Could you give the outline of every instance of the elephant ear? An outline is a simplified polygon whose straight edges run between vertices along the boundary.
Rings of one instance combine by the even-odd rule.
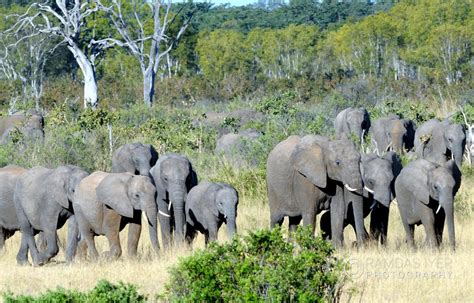
[[[453,190],[453,194],[456,195],[461,185],[461,178],[462,174],[459,168],[455,162],[454,160],[450,160],[443,164],[444,168],[445,167],[451,172],[453,177],[455,181],[455,185]]]
[[[69,200],[67,196],[67,189],[68,183],[66,179],[70,176],[60,168],[57,168],[53,173],[51,181],[52,185],[50,188],[52,199],[66,209],[69,208]]]
[[[155,165],[150,169],[150,174],[157,191],[157,201],[166,201],[166,188],[164,184],[163,183],[161,173],[161,164],[166,158],[167,157],[162,157],[160,158],[159,158]]]
[[[407,179],[406,177],[405,183],[409,191],[414,195],[416,199],[427,205],[429,204],[430,198],[428,179],[429,172],[437,166],[428,161],[421,159],[423,160],[417,160],[426,165],[418,165],[411,167],[410,172]]]
[[[215,217],[219,217],[219,212],[216,199],[218,191],[222,189],[222,186],[221,186],[217,184],[210,184],[204,194],[203,197],[204,198],[211,202],[211,204],[209,208],[211,212]]]
[[[197,174],[194,170],[190,162],[189,167],[189,169],[190,173],[187,178],[186,181],[186,185],[188,193],[191,189],[192,188],[198,184],[198,178]]]
[[[400,157],[394,151],[390,151],[382,157],[385,159],[391,162],[392,166],[392,172],[394,176],[394,179],[398,176],[402,169],[403,168],[402,165]]]
[[[128,192],[129,185],[134,176],[129,174],[111,174],[103,179],[99,184],[96,190],[97,197],[100,202],[108,206],[124,217],[133,218],[134,211]]]
[[[294,151],[291,156],[292,163],[295,170],[299,173],[305,177],[313,184],[321,188],[325,188],[327,185],[327,171],[326,166],[324,160],[323,151],[321,147],[314,142],[303,143],[299,143]]]

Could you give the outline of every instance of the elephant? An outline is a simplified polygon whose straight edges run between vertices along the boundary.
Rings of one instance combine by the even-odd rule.
[[[150,177],[125,173],[109,173],[97,171],[81,180],[76,189],[73,203],[73,207],[81,237],[81,244],[85,240],[90,256],[95,260],[99,257],[94,241],[95,235],[105,235],[109,241],[110,249],[109,256],[115,258],[120,257],[122,252],[120,244],[119,232],[129,223],[133,222],[141,227],[141,218],[142,210],[146,214],[149,226],[149,234],[153,249],[158,253],[159,247],[157,233],[157,208],[155,200],[156,189]],[[141,229],[133,229],[129,225],[128,244],[128,254],[136,257],[138,244]]]
[[[463,125],[451,123],[447,120],[442,121],[442,122],[435,119],[431,119],[420,126],[416,131],[414,144],[418,158],[422,158],[439,164],[443,164],[449,159],[453,158],[456,164],[461,168],[466,141],[466,135]]]
[[[28,170],[19,176],[15,186],[13,199],[21,230],[22,235],[20,248],[16,260],[21,265],[28,263],[28,250],[30,251],[34,265],[43,265],[58,253],[59,249],[57,242],[57,229],[61,228],[69,218],[66,256],[67,261],[71,261],[75,253],[79,236],[76,219],[73,213],[72,203],[76,186],[89,174],[77,166],[67,165],[52,169],[41,167],[35,167]],[[39,252],[34,240],[34,235],[40,231],[44,232],[47,250]]]
[[[0,127],[1,143],[5,144],[11,140],[11,133],[16,130],[17,130],[23,135],[25,139],[30,140],[42,140],[44,137],[44,119],[42,115],[36,112],[32,111],[20,111],[8,116],[0,117]]]
[[[395,198],[394,183],[402,168],[401,160],[395,152],[391,151],[381,157],[375,154],[362,154],[360,167],[364,186],[364,218],[370,214],[370,240],[379,241],[382,245],[386,244],[390,202]],[[331,222],[330,211],[326,211],[321,217],[320,226],[325,238],[331,238]],[[354,217],[350,205],[346,205],[346,211],[344,223],[344,227],[350,225],[355,229]]]
[[[112,157],[112,172],[116,173],[129,172],[133,174],[138,175],[149,176],[149,172],[151,168],[155,165],[158,158],[158,154],[155,149],[152,145],[145,145],[141,143],[134,143],[130,144],[126,144],[118,148],[114,153]]]
[[[204,113],[200,119],[195,119],[193,122],[193,126],[196,127],[204,126],[216,128],[219,136],[235,131],[234,127],[239,128],[251,122],[260,121],[264,121],[265,117],[263,113],[253,110],[254,109],[242,108],[244,109],[239,109],[229,112],[210,112]],[[228,122],[232,122],[233,125],[228,125]]]
[[[229,160],[237,165],[241,166],[243,164],[247,163],[246,158],[249,158],[248,155],[251,150],[249,147],[248,143],[257,139],[263,135],[259,132],[253,129],[246,129],[240,131],[237,133],[230,133],[222,135],[216,142],[215,154],[225,156],[227,160]]]
[[[192,188],[189,192],[185,207],[187,225],[186,230],[186,238],[188,243],[192,243],[197,230],[205,235],[205,241],[206,245],[211,241],[216,241],[219,227],[225,222],[227,226],[228,238],[232,238],[236,232],[236,225],[237,207],[239,199],[238,194],[234,187],[228,184],[204,181]]]
[[[157,162],[150,171],[151,177],[152,175],[157,190],[156,201],[158,208],[159,219],[162,236],[163,247],[166,248],[170,245],[172,231],[176,229],[175,240],[176,243],[184,243],[186,222],[185,215],[185,203],[188,193],[198,182],[198,177],[187,157],[174,153],[169,153],[159,158]]]
[[[334,124],[336,132],[336,139],[351,139],[351,136],[356,136],[359,141],[357,142],[362,143],[364,137],[368,132],[371,126],[370,118],[369,114],[366,109],[362,107],[356,108],[349,107],[338,113],[335,119],[335,123]]]
[[[414,139],[416,128],[415,124],[412,120],[406,119],[402,119],[396,115],[390,115],[390,116],[377,119],[373,123],[371,130],[372,139],[375,143],[378,155],[382,155],[391,149],[401,155],[405,151],[403,150],[410,151],[414,146]]]
[[[454,198],[461,184],[461,173],[455,161],[451,160],[441,165],[423,159],[419,159],[410,163],[403,168],[399,176],[395,182],[395,190],[401,218],[406,234],[407,241],[410,246],[414,247],[414,225],[423,224],[425,231],[427,244],[432,247],[439,246],[442,242],[442,237],[445,220],[446,219],[450,244],[453,250],[455,249],[455,239],[454,210],[453,208]]]
[[[13,199],[14,191],[16,183],[20,175],[24,173],[26,169],[15,165],[12,165],[0,168],[0,238],[0,249],[4,248],[5,240],[12,236],[17,231],[20,229],[18,218],[17,216]]]
[[[331,227],[334,245],[340,247],[343,243],[343,222],[346,204],[352,203],[356,227],[358,244],[362,244],[365,240],[363,217],[362,176],[359,168],[360,156],[354,143],[350,140],[330,140],[321,136],[308,135],[302,138],[293,135],[278,144],[270,153],[267,160],[267,187],[270,211],[270,223],[272,228],[277,224],[281,225],[285,216],[289,216],[289,225],[290,231],[294,230],[302,218],[304,225],[312,225],[314,231],[315,216],[323,210],[331,209]]]

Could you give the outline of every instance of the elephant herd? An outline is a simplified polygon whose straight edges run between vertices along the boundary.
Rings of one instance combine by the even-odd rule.
[[[0,168],[0,248],[3,248],[5,241],[17,231],[21,231],[21,242],[17,257],[18,264],[28,264],[28,251],[34,265],[41,265],[46,263],[59,252],[57,231],[68,221],[66,252],[66,261],[73,261],[77,252],[88,255],[93,261],[99,257],[94,240],[94,236],[103,235],[108,239],[110,250],[104,254],[109,258],[118,258],[122,252],[118,233],[128,224],[128,237],[127,248],[129,256],[136,256],[141,230],[142,212],[146,215],[151,243],[154,250],[159,253],[157,220],[160,224],[163,248],[169,247],[173,238],[176,243],[186,243],[191,244],[197,232],[204,233],[206,244],[217,239],[217,232],[222,223],[226,223],[230,237],[236,232],[236,222],[238,199],[238,193],[231,185],[204,181],[198,184],[197,175],[190,161],[184,156],[172,153],[166,154],[159,157],[155,149],[150,145],[135,143],[125,145],[117,149],[112,158],[112,172],[97,171],[90,174],[79,167],[70,165],[61,166],[54,169],[39,167],[28,169],[12,165]]]
[[[271,226],[281,225],[284,218],[288,216],[290,232],[302,221],[304,225],[314,226],[317,214],[321,213],[320,226],[322,235],[333,242],[337,248],[343,245],[343,230],[348,225],[353,225],[359,246],[369,238],[386,244],[390,204],[396,198],[407,241],[414,248],[414,226],[423,224],[426,234],[426,243],[434,248],[441,244],[445,220],[451,247],[455,249],[455,235],[453,202],[461,182],[460,168],[466,141],[464,126],[447,121],[429,120],[417,128],[413,121],[392,115],[371,122],[369,113],[363,108],[348,108],[339,113],[335,120],[336,139],[332,140],[319,135],[291,136],[274,147],[267,158],[267,185]],[[356,144],[363,144],[366,135],[371,135],[375,152],[366,154],[360,152]],[[403,168],[399,155],[413,149],[411,158],[417,157]],[[365,230],[364,219],[370,214],[370,233]]]

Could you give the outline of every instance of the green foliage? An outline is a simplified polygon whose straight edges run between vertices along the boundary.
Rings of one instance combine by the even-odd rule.
[[[281,230],[277,228],[270,231],[255,231],[244,237],[237,237],[227,244],[211,244],[207,249],[198,251],[191,256],[183,259],[170,271],[171,281],[166,285],[167,295],[170,301],[191,302],[232,302],[236,301],[269,302],[323,302],[335,300],[339,297],[341,288],[345,284],[344,268],[346,264],[334,256],[334,250],[329,242],[324,241],[319,237],[313,237],[311,228],[299,228],[293,235],[293,241],[287,241],[284,237]]]
[[[62,288],[58,288],[55,290],[49,290],[45,293],[37,297],[25,295],[20,295],[16,296],[12,294],[4,294],[3,298],[4,302],[13,303],[30,303],[39,302],[43,303],[56,302],[72,302],[76,303],[85,302],[95,302],[100,303],[117,302],[146,302],[147,297],[138,293],[137,288],[135,285],[120,282],[117,284],[113,284],[105,280],[100,280],[94,288],[88,292],[80,292],[76,290],[69,290]]]
[[[285,92],[287,93],[279,94],[270,98],[266,98],[262,100],[257,104],[256,109],[261,112],[266,114],[277,115],[282,115],[287,116],[294,117],[296,113],[296,109],[294,103],[295,95],[291,92]]]
[[[87,131],[90,131],[98,128],[112,123],[118,119],[117,115],[109,111],[105,110],[101,108],[96,109],[86,108],[80,115],[77,122],[80,128]]]
[[[402,118],[412,119],[418,126],[425,122],[436,117],[434,110],[437,109],[433,106],[428,106],[428,104],[424,102],[415,102],[408,100],[389,100],[381,104],[376,107],[370,110],[371,118],[374,120],[380,117],[385,116],[392,114],[398,115]]]

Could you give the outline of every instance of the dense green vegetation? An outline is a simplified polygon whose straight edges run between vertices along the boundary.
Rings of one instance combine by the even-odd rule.
[[[229,244],[212,244],[209,248],[195,253],[190,257],[182,260],[171,271],[171,278],[167,288],[168,295],[171,301],[182,302],[227,302],[236,300],[256,302],[322,302],[337,301],[346,278],[344,274],[345,264],[334,256],[334,248],[320,237],[313,238],[311,228],[300,228],[294,233],[292,242],[288,242],[283,236],[281,230],[277,228],[270,231],[260,231],[254,232],[242,238],[236,238]]]
[[[61,288],[53,290],[49,290],[45,293],[36,297],[25,295],[20,295],[16,296],[12,294],[4,294],[3,298],[4,302],[9,303],[58,302],[73,302],[77,303],[84,302],[95,302],[99,303],[114,302],[146,302],[147,297],[138,293],[136,286],[129,284],[122,283],[114,284],[101,279],[93,289],[87,292],[82,292],[75,290],[69,290]]]

